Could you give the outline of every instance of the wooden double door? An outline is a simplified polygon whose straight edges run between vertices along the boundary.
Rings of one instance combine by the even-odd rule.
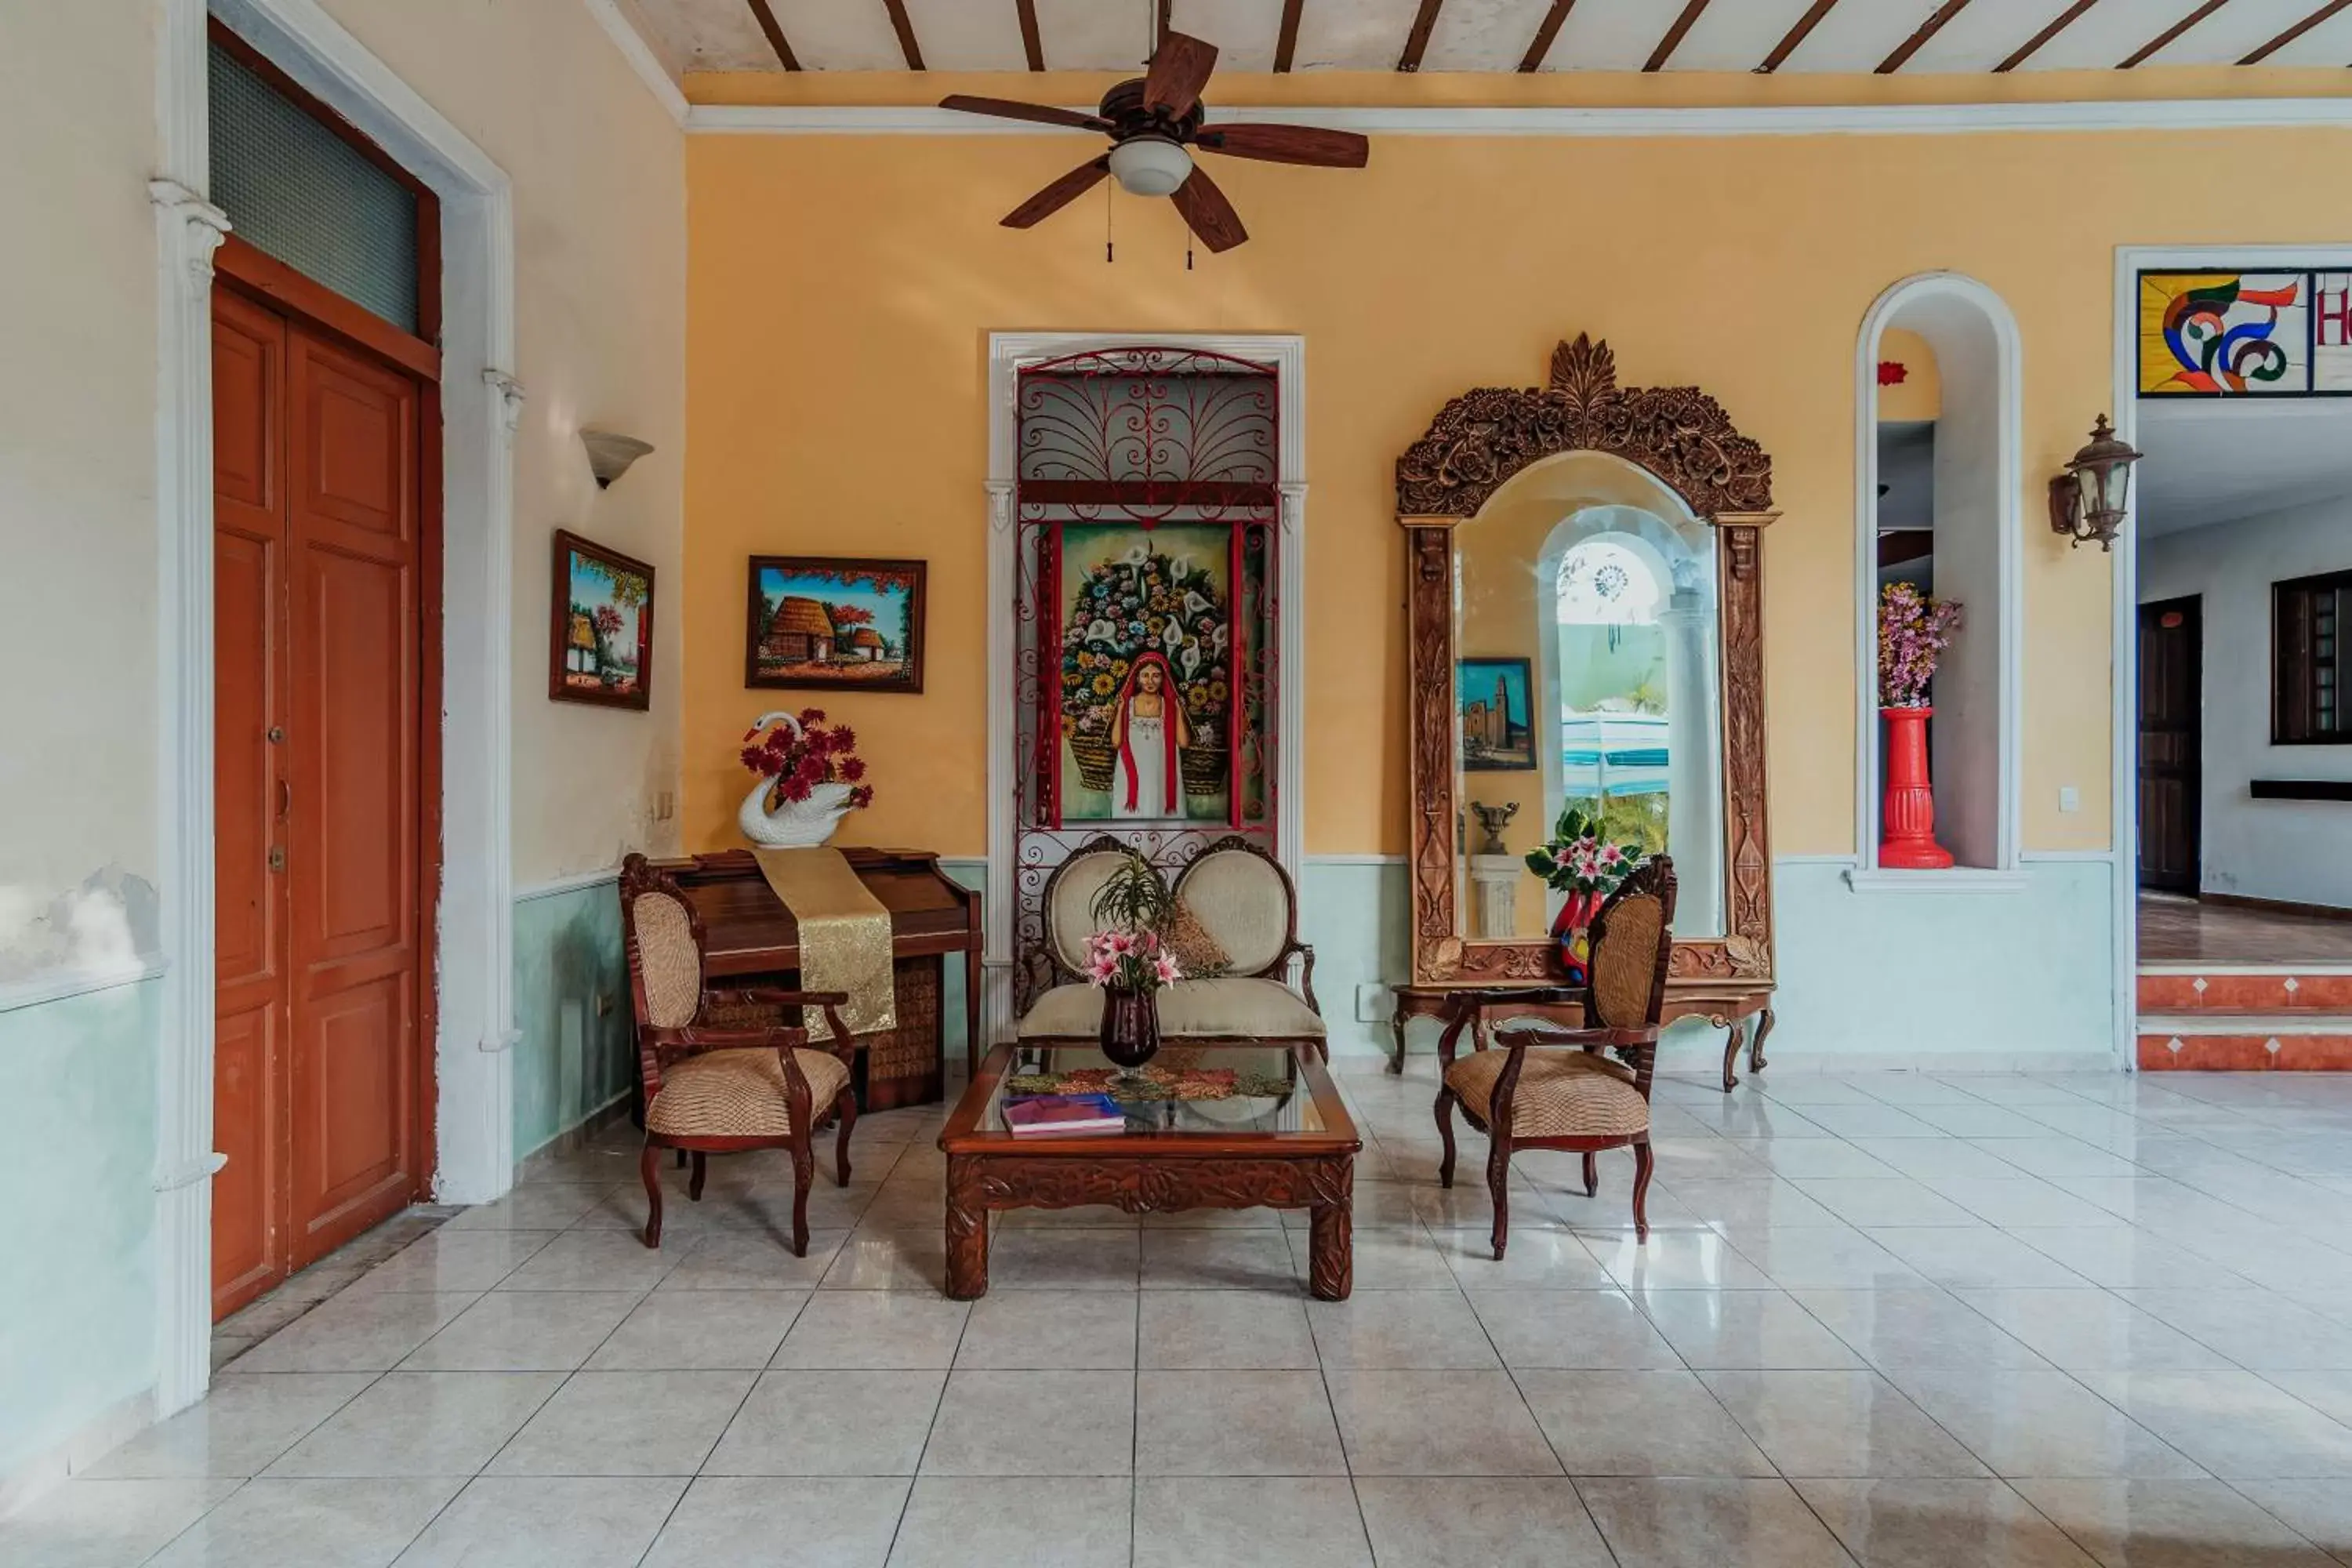
[[[422,1194],[427,1176],[425,1091],[430,942],[420,847],[429,843],[425,716],[427,597],[436,542],[424,489],[426,388],[411,374],[224,279],[214,291],[216,905],[215,1148],[227,1157],[214,1184],[214,1307],[219,1317]]]

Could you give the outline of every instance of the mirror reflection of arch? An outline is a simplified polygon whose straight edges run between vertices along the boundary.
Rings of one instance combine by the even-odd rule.
[[[1690,893],[1679,909],[1677,925],[1696,936],[1719,935],[1723,929],[1721,842],[1721,763],[1713,531],[1695,518],[1674,522],[1643,508],[1620,504],[1580,508],[1552,528],[1538,561],[1538,580],[1552,589],[1540,683],[1545,714],[1557,717],[1556,743],[1542,748],[1547,824],[1570,803],[1601,816],[1612,838],[1673,856]]]
[[[1542,936],[1561,902],[1517,860],[1547,836],[1567,803],[1601,813],[1613,838],[1674,855],[1678,875],[1677,935],[1695,941],[1719,937],[1727,931],[1721,649],[1717,531],[1651,473],[1613,455],[1581,449],[1545,459],[1517,474],[1454,530],[1456,656],[1467,663],[1528,658],[1534,774],[1471,763],[1456,773],[1466,838],[1475,847],[1483,833],[1472,804],[1519,805],[1502,837],[1511,857],[1466,856],[1455,872],[1466,934],[1485,941]],[[1511,879],[1510,926],[1491,923],[1500,910],[1469,885],[1499,875]]]

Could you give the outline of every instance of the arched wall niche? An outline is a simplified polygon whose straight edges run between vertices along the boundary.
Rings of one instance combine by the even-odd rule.
[[[1879,566],[1880,405],[1877,368],[1888,331],[1915,333],[1932,352],[1938,383],[1933,437],[1933,592],[1964,605],[1964,624],[1935,676],[1930,734],[1936,784],[1937,836],[1958,867],[2006,872],[2016,866],[2019,810],[2019,697],[2021,436],[2019,338],[2013,316],[1997,292],[1958,273],[1929,273],[1905,279],[1880,295],[1864,321],[1856,354],[1857,396],[1857,858],[1864,873],[1875,873],[1881,836],[1883,731],[1875,677]]]
[[[1413,980],[1422,984],[1542,984],[1560,977],[1554,944],[1542,941],[1477,941],[1465,935],[1456,843],[1459,816],[1454,661],[1460,649],[1454,598],[1457,527],[1525,519],[1549,532],[1589,508],[1636,508],[1677,534],[1702,530],[1717,564],[1723,803],[1716,877],[1724,889],[1720,935],[1675,942],[1669,974],[1685,985],[1733,980],[1769,992],[1772,960],[1761,670],[1760,531],[1772,521],[1769,456],[1738,430],[1717,401],[1696,387],[1621,388],[1610,347],[1582,335],[1555,348],[1546,388],[1477,387],[1451,400],[1397,462],[1396,510],[1409,540],[1411,859]]]

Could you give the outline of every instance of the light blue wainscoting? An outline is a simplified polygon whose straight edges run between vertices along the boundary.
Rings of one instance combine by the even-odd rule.
[[[1386,988],[1409,975],[1409,882],[1402,858],[1308,856],[1299,877],[1299,937],[1316,950],[1314,985],[1327,1027],[1329,1048],[1335,1056],[1386,1056],[1391,1048]],[[1373,1019],[1359,1018],[1359,989],[1368,984],[1381,988]],[[1412,1044],[1417,1049],[1433,1049],[1434,1033],[1424,1024],[1415,1026]]]
[[[630,997],[615,882],[609,877],[600,881],[523,895],[515,902],[513,943],[516,1024],[521,1037],[514,1046],[513,1120],[518,1160],[577,1127],[596,1111],[628,1093],[635,1071]]]
[[[157,1069],[162,982],[149,980],[0,1012],[0,1058],[9,1075],[8,1135],[0,1141],[0,1479],[47,1454],[155,1383],[156,1297],[154,1250]]]
[[[1779,978],[1776,1028],[1767,1050],[1774,1063],[1817,1056],[1869,1059],[1869,1065],[1981,1068],[2105,1068],[2115,1063],[2113,867],[2105,859],[2050,859],[2021,865],[2024,887],[2003,891],[1854,892],[1836,862],[1781,861],[1774,868],[1774,907]]]
[[[1843,861],[1780,860],[1774,868],[1774,906],[1779,986],[1770,1060],[1798,1066],[1813,1058],[1875,1067],[2106,1067],[2114,1062],[2112,869],[2103,859],[2028,861],[2011,890],[1856,893],[1847,883]],[[1357,1018],[1357,987],[1397,983],[1409,973],[1407,876],[1400,860],[1309,858],[1301,876],[1301,937],[1318,949],[1316,983],[1336,1055],[1387,1052],[1388,1025]],[[1722,1032],[1688,1019],[1670,1029],[1661,1060],[1671,1070],[1712,1071],[1719,1061]],[[1408,1049],[1416,1056],[1434,1051],[1438,1024],[1418,1019],[1409,1028]]]

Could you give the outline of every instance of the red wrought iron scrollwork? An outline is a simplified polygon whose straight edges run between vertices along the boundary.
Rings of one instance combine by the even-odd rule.
[[[1052,871],[1082,844],[1108,831],[1137,847],[1171,876],[1211,841],[1236,832],[1275,849],[1279,624],[1280,392],[1275,365],[1196,350],[1139,344],[1073,355],[1023,367],[1016,386],[1015,702],[1018,721],[1013,908],[1017,1006],[1026,1008],[1035,985],[1045,932],[1042,894]],[[1112,762],[1097,681],[1122,678],[1135,653],[1124,625],[1108,634],[1116,660],[1083,638],[1104,628],[1061,604],[1066,551],[1098,541],[1105,524],[1142,530],[1207,526],[1229,531],[1220,553],[1223,585],[1184,584],[1188,620],[1164,651],[1198,742],[1184,754],[1181,789],[1187,798],[1225,798],[1217,817],[1147,823],[1070,817],[1060,788],[1066,743],[1086,788],[1101,789]],[[1114,574],[1150,573],[1155,560],[1146,546],[1139,560],[1114,566]]]

